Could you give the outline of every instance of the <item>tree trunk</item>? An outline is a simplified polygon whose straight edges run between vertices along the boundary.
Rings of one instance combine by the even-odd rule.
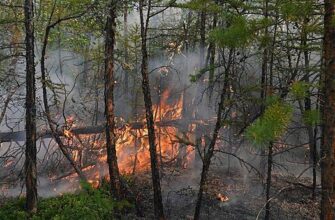
[[[263,53],[261,72],[261,95],[260,93],[261,102],[260,113],[263,114],[265,109],[265,104],[267,96],[267,89],[268,85],[267,85],[268,65],[268,59],[269,55],[268,44],[266,44]],[[265,173],[266,169],[265,149],[261,149],[260,153],[262,158],[261,157],[260,164],[260,171],[261,173]],[[265,0],[264,4],[264,18],[267,19],[268,17],[268,0]],[[267,38],[269,34],[268,27],[265,27],[265,31],[264,35],[266,39]]]
[[[309,149],[310,153],[309,157],[309,161],[312,166],[313,178],[312,198],[315,199],[316,187],[316,175],[317,161],[319,160],[316,145],[316,138],[314,126],[312,125],[307,124],[307,129],[306,127],[308,137]],[[305,33],[302,37],[302,43],[305,49],[304,50],[304,56],[305,74],[304,79],[307,84],[309,84],[309,67],[310,69],[309,60],[309,52],[307,48],[307,34]],[[308,87],[307,95],[304,101],[304,107],[305,111],[312,111],[311,93],[309,88]],[[305,21],[305,25],[307,25],[307,21]]]
[[[112,0],[109,6],[109,13],[107,19],[106,27],[105,52],[105,105],[106,127],[106,133],[107,155],[107,161],[109,169],[111,192],[115,198],[120,199],[121,197],[121,186],[119,170],[117,161],[116,148],[115,122],[114,109],[114,56],[115,35],[116,31],[116,1]]]
[[[322,140],[321,179],[322,189],[321,212],[321,219],[332,220],[335,218],[335,193],[334,189],[335,177],[335,154],[335,114],[334,116],[335,108],[335,28],[334,24],[335,14],[335,2],[332,0],[325,0],[324,30],[324,80],[324,92],[323,115],[323,136]]]
[[[273,143],[270,143],[268,148],[268,152],[267,171],[266,190],[266,202],[265,211],[265,215],[264,219],[267,220],[271,219],[270,218],[270,195],[271,185],[272,179],[271,181],[272,174],[272,170],[273,158],[272,153],[273,155]]]
[[[178,134],[184,135],[184,133],[188,131],[189,127],[189,120],[191,119],[190,116],[192,112],[190,111],[189,110],[192,103],[191,104],[191,99],[188,94],[186,89],[184,89],[181,95],[183,99],[182,110],[182,120],[185,120],[178,129]],[[179,143],[178,150],[177,162],[177,166],[182,167],[180,168],[185,168],[186,162],[187,150],[186,152],[187,145],[183,143]],[[188,32],[189,24],[185,22],[183,27],[184,33],[184,43],[185,47],[184,50],[184,54],[188,54],[188,45],[187,47],[188,41]],[[187,57],[186,56],[184,61],[185,67],[184,65],[185,70],[184,71],[188,73],[189,71],[189,66],[187,61]],[[189,22],[190,12],[188,14],[187,22]]]
[[[26,199],[26,207],[28,212],[32,213],[36,213],[37,209],[37,177],[36,156],[37,152],[36,145],[36,113],[35,94],[36,90],[35,83],[35,75],[34,52],[34,27],[33,20],[34,16],[33,7],[33,0],[25,0],[24,6],[25,24],[26,36],[25,40],[26,50],[26,126],[26,134],[25,167]]]
[[[205,64],[205,58],[206,36],[206,12],[201,10],[200,15],[200,34],[199,65],[199,69],[200,69],[204,68]],[[195,129],[196,143],[197,152],[195,156],[195,168],[199,168],[197,167],[200,166],[199,161],[202,161],[202,152],[204,148],[203,143],[204,133],[203,129],[204,130],[203,126],[198,125]],[[195,111],[194,118],[197,120],[201,119],[200,118],[199,113],[201,111],[199,105],[198,101],[201,100],[202,93],[204,89],[205,86],[204,81],[205,76],[202,74],[199,79],[196,91],[196,95],[194,101],[196,106]]]
[[[45,114],[47,118],[48,123],[50,130],[51,135],[55,140],[64,156],[70,163],[82,181],[87,181],[85,176],[82,171],[80,166],[77,165],[70,154],[67,150],[60,137],[60,135],[57,131],[56,127],[54,126],[55,122],[53,121],[51,117],[51,113],[48,101],[47,84],[46,69],[45,65],[46,51],[48,43],[50,32],[53,27],[59,23],[59,22],[54,23],[52,24],[50,23],[54,12],[54,10],[53,10],[49,18],[48,25],[46,28],[44,37],[43,42],[40,62],[41,74],[42,89],[43,97],[43,103],[45,110]]]
[[[124,0],[124,34],[123,32],[124,38],[124,61],[126,65],[124,71],[124,90],[126,95],[127,93],[127,97],[128,99],[129,89],[129,73],[128,68],[129,60],[128,41],[129,43],[128,36],[128,1],[126,0]]]
[[[209,46],[210,56],[209,69],[210,67],[209,74],[209,79],[210,93],[212,92],[214,84],[215,70],[214,65],[215,65],[216,47],[215,43],[212,41]],[[212,27],[213,31],[217,26],[217,23],[218,17],[217,13],[215,13],[213,19],[213,23]],[[215,1],[217,4],[217,0]]]
[[[214,149],[218,135],[220,128],[221,130],[222,122],[221,124],[223,115],[225,98],[227,89],[228,88],[229,78],[229,68],[227,68],[226,71],[225,76],[225,80],[223,88],[220,97],[220,101],[218,109],[217,118],[212,138],[208,147],[208,149],[204,156],[201,178],[197,199],[194,217],[194,220],[198,220],[200,218],[200,214],[202,199],[203,193],[207,179],[207,177],[212,157],[214,153]]]
[[[200,14],[200,52],[200,68],[203,68],[204,66],[205,59],[205,55],[206,37],[206,12],[204,11],[203,10]]]
[[[146,119],[148,132],[149,142],[149,147],[151,163],[152,178],[154,194],[154,211],[156,219],[165,219],[164,214],[161,191],[160,178],[159,168],[157,161],[157,152],[156,147],[155,132],[153,114],[151,97],[149,79],[148,62],[147,39],[147,32],[149,21],[151,2],[150,0],[147,4],[148,9],[146,18],[145,20],[143,9],[144,11],[144,0],[140,0],[139,3],[140,18],[141,28],[141,42],[142,62],[141,66],[142,82],[142,88],[144,96],[145,107],[146,113]]]

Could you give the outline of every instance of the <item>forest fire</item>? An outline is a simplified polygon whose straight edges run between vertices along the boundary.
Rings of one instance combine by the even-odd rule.
[[[0,0],[0,219],[195,219],[335,219],[334,201],[335,127],[335,49],[333,21],[335,17],[335,1],[268,1],[171,0],[159,1],[142,0],[78,1],[74,0],[26,1]]]
[[[226,202],[229,201],[229,197],[223,194],[219,193],[217,195],[217,199],[222,202]]]
[[[148,133],[146,128],[134,129],[130,124],[124,124],[121,126],[117,126],[116,132],[117,138],[116,144],[118,163],[120,171],[125,174],[133,174],[137,172],[147,171],[150,167],[150,159],[148,137]],[[105,151],[105,142],[104,138],[98,137],[94,134],[77,135],[71,132],[71,129],[78,127],[73,116],[69,116],[66,121],[66,129],[64,129],[64,134],[67,144],[72,151],[73,160],[77,163],[83,165],[83,159],[90,155],[84,155],[86,145],[91,147],[90,151],[97,150],[96,159],[88,158],[87,161],[97,161],[93,165],[87,166],[83,169],[93,187],[98,187],[101,179],[108,177],[106,164],[107,158]],[[176,161],[180,150],[180,145],[178,135],[178,128],[170,126],[163,126],[165,127],[156,126],[157,134],[157,144],[158,160],[160,164],[169,163]],[[182,119],[182,108],[183,98],[182,96],[173,101],[169,100],[170,96],[170,90],[165,90],[162,94],[158,104],[153,105],[154,117],[155,122],[170,121]],[[194,156],[193,146],[189,145],[185,147],[185,156],[183,164],[184,169],[193,160]],[[145,117],[144,115],[138,119],[145,125]],[[72,178],[77,175],[71,175],[66,178]],[[194,126],[190,125],[191,131]],[[122,119],[118,121],[124,121]]]

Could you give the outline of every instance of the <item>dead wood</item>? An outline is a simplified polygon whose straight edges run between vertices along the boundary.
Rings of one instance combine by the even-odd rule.
[[[73,134],[77,135],[94,134],[103,133],[105,130],[105,125],[99,125],[95,126],[79,127],[71,128],[70,130]],[[17,131],[15,132],[4,132],[0,133],[0,143],[16,141],[25,141],[25,131]],[[185,120],[177,119],[179,120],[169,120],[157,122],[155,124],[156,126],[165,127],[180,127],[184,122],[185,124]],[[145,127],[145,123],[143,122],[133,122],[127,125],[125,124],[120,124],[116,126],[120,129],[125,128],[125,126],[130,126],[132,130],[133,129],[144,129]],[[40,138],[51,138],[53,137],[52,132],[51,130],[43,130],[37,132],[37,137]],[[57,135],[61,136],[65,136],[64,131],[64,129],[58,129],[57,131]],[[195,121],[191,121],[191,123],[196,124],[202,124],[206,123],[201,121],[197,121],[193,120]]]

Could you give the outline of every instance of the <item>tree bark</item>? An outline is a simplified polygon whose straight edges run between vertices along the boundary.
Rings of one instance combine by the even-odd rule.
[[[36,156],[37,152],[36,145],[36,106],[35,102],[36,96],[35,76],[34,51],[34,24],[33,19],[34,17],[33,0],[25,0],[24,6],[25,24],[26,38],[25,36],[26,56],[26,126],[25,124],[26,132],[25,168],[26,198],[26,207],[28,212],[32,213],[36,213],[37,209],[37,175]]]
[[[205,58],[206,36],[206,12],[201,10],[200,15],[200,31],[199,60],[199,69],[200,69],[204,68],[205,64]],[[203,143],[204,133],[202,126],[198,126],[195,128],[196,144],[197,152],[195,156],[195,168],[198,168],[200,165],[199,161],[202,161],[202,152],[204,147],[202,143]],[[205,87],[204,80],[205,77],[203,73],[198,80],[198,83],[196,91],[196,95],[194,101],[194,102],[198,102],[198,100],[201,100],[202,93]],[[197,121],[198,120],[200,119],[199,112],[201,111],[199,105],[199,103],[193,103],[197,106],[195,109],[194,117]]]
[[[129,53],[128,48],[129,44],[128,35],[128,1],[126,0],[124,0],[124,23],[124,34],[123,32],[124,38],[124,61],[126,65],[125,65],[126,67],[124,69],[124,90],[127,97],[128,99],[129,89],[129,73],[128,69],[129,59]]]
[[[147,6],[148,8],[146,18],[146,20],[144,16],[144,0],[140,0],[139,3],[140,18],[141,28],[141,42],[142,62],[141,66],[142,82],[142,88],[144,96],[145,107],[146,113],[146,120],[148,132],[149,142],[149,147],[151,163],[152,180],[153,184],[154,196],[154,211],[156,219],[165,219],[161,193],[160,176],[157,160],[156,140],[155,133],[153,114],[151,97],[149,79],[148,62],[147,39],[147,33],[150,15],[151,5],[151,0],[148,1]]]
[[[309,161],[312,166],[313,180],[312,198],[315,199],[316,193],[316,175],[317,161],[319,160],[319,156],[317,151],[316,140],[316,131],[313,125],[306,124],[307,128],[306,129],[308,137],[309,149],[310,153],[309,157]],[[309,70],[310,66],[309,53],[307,46],[307,34],[305,30],[304,33],[302,37],[302,44],[304,47],[304,58],[305,72],[304,79],[307,84],[311,83],[310,82],[309,75],[310,74]],[[311,111],[312,109],[311,92],[309,88],[308,87],[307,94],[307,95],[304,100],[304,107],[305,111]],[[304,25],[307,26],[307,19],[305,19]]]
[[[335,14],[335,2],[332,0],[325,0],[324,31],[324,92],[323,115],[323,136],[322,140],[321,175],[322,194],[321,205],[321,219],[328,220],[333,220],[335,217],[335,210],[334,212],[335,204],[335,157],[335,114],[334,116],[335,108],[335,28],[334,24]]]
[[[216,50],[216,46],[214,42],[211,42],[209,46],[210,56],[210,64],[209,69],[210,67],[209,74],[209,82],[210,90],[212,93],[213,85],[214,87],[215,67],[214,69],[215,62]],[[213,24],[212,29],[215,29],[217,25],[218,16],[215,12],[213,19]]]
[[[220,101],[218,109],[217,118],[212,138],[208,147],[207,151],[204,156],[202,171],[201,175],[201,179],[198,193],[196,205],[194,217],[194,220],[198,220],[200,218],[200,214],[202,199],[203,193],[207,179],[207,177],[212,157],[214,153],[214,149],[217,139],[219,131],[221,128],[222,124],[222,120],[224,108],[225,97],[229,82],[229,68],[227,68],[225,76],[225,80],[223,88],[220,97]]]
[[[105,105],[106,127],[106,134],[107,156],[107,161],[109,169],[111,192],[115,198],[120,199],[121,197],[121,186],[119,170],[117,161],[116,148],[115,122],[114,109],[114,86],[115,82],[114,77],[114,51],[116,28],[116,1],[112,0],[109,6],[109,13],[107,19],[106,28],[105,51]]]
[[[267,86],[268,70],[268,61],[269,55],[268,44],[267,42],[263,51],[262,63],[261,72],[261,89],[260,98],[261,100],[260,113],[263,114],[265,109],[265,101],[266,103],[268,84]],[[261,173],[265,173],[266,169],[266,158],[263,156],[262,157],[260,161],[260,169]],[[264,18],[267,19],[268,17],[268,0],[265,0],[263,14],[264,12]],[[268,27],[265,27],[265,31],[264,35],[266,39],[269,35]],[[260,154],[265,155],[265,149],[261,149]]]
[[[203,68],[204,66],[205,60],[205,56],[206,38],[206,13],[205,11],[201,11],[200,16],[200,52],[200,61],[199,59],[200,64],[200,68]]]
[[[265,212],[265,216],[264,218],[265,220],[269,220],[270,218],[270,194],[272,178],[272,174],[273,156],[273,142],[269,143],[268,151],[268,155],[267,160],[268,158],[267,165],[267,172],[266,189],[266,201]]]

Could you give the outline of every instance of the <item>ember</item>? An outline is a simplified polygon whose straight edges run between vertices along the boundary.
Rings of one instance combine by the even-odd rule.
[[[227,202],[229,199],[226,195],[219,193],[217,195],[217,199],[222,202]]]

